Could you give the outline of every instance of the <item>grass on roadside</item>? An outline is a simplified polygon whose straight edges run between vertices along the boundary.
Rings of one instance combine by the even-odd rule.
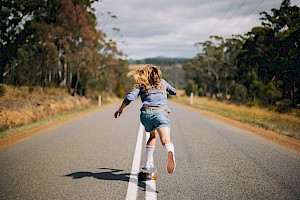
[[[25,131],[33,129],[39,127],[56,122],[70,118],[71,116],[78,115],[78,114],[94,110],[100,107],[98,106],[91,106],[91,107],[79,109],[74,109],[70,111],[66,112],[62,114],[57,114],[55,115],[40,121],[33,122],[19,127],[6,130],[2,132],[0,132],[0,139],[17,134]]]
[[[239,106],[234,104],[230,104],[225,102],[221,102],[216,100],[203,97],[194,97],[194,103],[192,106],[203,110],[210,111],[229,118],[242,122],[261,127],[265,129],[274,131],[285,135],[293,138],[300,139],[300,118],[294,115],[288,114],[283,114],[269,111],[265,109],[254,107]],[[182,95],[177,95],[180,97],[174,98],[174,101],[181,102],[179,103],[189,104],[189,97]]]
[[[70,117],[72,115],[82,112],[91,110],[96,107],[99,93],[91,92],[89,97],[79,96],[75,95],[75,96],[70,95],[65,88],[46,88],[27,86],[16,87],[4,84],[0,84],[0,139],[9,136],[31,129]],[[106,93],[101,93],[102,99],[102,105],[106,104],[113,103],[119,99]]]

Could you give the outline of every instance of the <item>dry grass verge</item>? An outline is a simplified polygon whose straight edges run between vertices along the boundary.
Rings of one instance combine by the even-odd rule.
[[[298,116],[291,114],[283,114],[269,111],[265,109],[255,107],[237,106],[239,105],[230,104],[225,102],[221,102],[216,100],[202,97],[195,97],[193,107],[212,112],[219,114],[219,115],[245,123],[263,128],[267,130],[271,130],[293,138],[300,139],[300,119]],[[189,97],[183,95],[179,95],[179,97],[173,100],[182,103],[189,104]]]
[[[8,132],[19,127],[30,124],[35,122],[39,122],[48,118],[68,112],[72,112],[84,109],[89,107],[93,105],[90,99],[84,98],[86,97],[70,96],[64,89],[54,88],[45,88],[45,89],[38,87],[34,88],[28,87],[12,87],[5,85],[0,85],[4,91],[0,99],[0,138],[6,137]]]
[[[96,112],[102,109],[104,109],[113,104],[107,104],[101,107],[97,106],[93,106],[86,109],[79,110],[75,111],[74,110],[63,114],[54,116],[41,121],[32,123],[13,129],[2,132],[3,135],[4,133],[7,137],[0,138],[0,149],[4,148],[23,141],[31,138],[36,135],[43,133],[43,131],[48,130],[55,127],[68,122],[84,116],[86,116],[94,112]]]
[[[295,151],[300,153],[300,140],[293,138],[291,138],[273,131],[264,129],[260,127],[256,126],[255,126],[241,122],[225,117],[213,112],[204,110],[194,107],[190,105],[179,103],[175,101],[172,101],[175,103],[185,107],[193,110],[209,117],[229,124],[231,125],[255,134],[268,140],[274,142],[283,146],[287,148]]]
[[[0,85],[0,148],[4,148],[30,138],[42,132],[43,130],[51,128],[55,126],[97,111],[120,101],[119,98],[110,95],[106,93],[102,93],[102,107],[98,106],[97,98],[99,94],[89,94],[94,100],[83,97],[69,95],[65,89],[61,88],[20,87],[13,87],[1,84]]]
[[[4,85],[5,91],[4,95],[0,99],[0,131],[4,131],[8,129],[11,129],[27,124],[45,119],[45,118],[64,113],[71,110],[76,110],[86,108],[92,105],[92,101],[84,97],[74,97],[67,94],[64,89],[54,89],[48,88],[44,89],[40,88],[20,87],[15,88]]]
[[[297,115],[291,114],[283,114],[271,112],[267,110],[258,108],[251,108],[244,106],[239,106],[205,98],[194,97],[194,104],[190,106],[190,99],[180,91],[176,98],[171,98],[175,103],[179,103],[188,107],[189,108],[208,116],[225,122],[238,127],[245,130],[256,134],[266,139],[270,140],[286,147],[300,152],[300,119]]]

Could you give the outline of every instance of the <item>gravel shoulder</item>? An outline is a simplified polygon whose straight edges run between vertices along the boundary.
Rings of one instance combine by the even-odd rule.
[[[274,142],[294,151],[300,153],[300,140],[294,139],[270,130],[267,130],[256,126],[252,126],[248,124],[244,123],[231,119],[221,116],[215,113],[203,110],[190,106],[173,101],[171,102],[177,105],[181,106],[194,111],[202,114],[214,119],[230,124],[236,127],[240,128],[253,134],[255,134],[270,141]]]

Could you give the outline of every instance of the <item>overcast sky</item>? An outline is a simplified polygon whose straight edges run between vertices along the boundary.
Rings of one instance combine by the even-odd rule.
[[[273,7],[278,8],[283,0],[103,0],[94,4],[99,29],[103,30],[107,33],[108,37],[116,41],[119,49],[129,56],[127,58],[137,59],[160,56],[171,57],[179,57],[192,58],[201,50],[193,45],[196,43],[208,40],[210,35],[217,35],[228,39],[233,34],[244,34],[251,30],[254,26],[260,25],[259,14],[262,11],[270,12]],[[300,0],[291,0],[291,4],[300,6]],[[118,18],[112,18],[108,16],[114,15]]]

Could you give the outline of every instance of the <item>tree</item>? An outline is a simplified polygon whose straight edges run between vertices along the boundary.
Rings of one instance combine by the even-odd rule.
[[[190,65],[196,64],[199,72],[198,78],[193,79],[201,88],[204,94],[209,93],[212,98],[214,94],[218,98],[227,99],[227,95],[230,95],[229,85],[232,84],[232,80],[236,77],[237,65],[236,58],[241,48],[243,36],[234,36],[233,38],[224,40],[222,37],[216,36],[210,36],[211,40],[208,41],[196,43],[202,47],[203,51],[196,56],[197,62],[189,62]],[[184,66],[187,67],[187,65]]]
[[[195,95],[199,94],[198,93],[198,87],[196,83],[192,80],[188,80],[187,84],[185,88],[185,92],[187,96],[188,94],[188,96],[192,93]]]
[[[300,100],[296,99],[296,91],[299,90],[300,78],[300,52],[299,48],[300,42],[300,8],[296,6],[291,6],[289,0],[284,0],[279,9],[272,9],[272,13],[262,12],[262,26],[253,28],[252,31],[247,34],[248,38],[243,47],[244,51],[240,58],[245,63],[252,68],[247,71],[256,72],[258,76],[266,86],[271,81],[276,87],[282,91],[283,97],[281,98],[287,98],[291,99],[291,104],[295,106],[296,102]]]
[[[21,30],[34,30],[25,40],[21,40],[14,52],[14,56],[9,58],[3,66],[8,68],[5,73],[6,76],[5,83],[17,85],[28,85],[48,87],[54,86],[67,87],[71,95],[86,95],[86,91],[101,90],[107,90],[111,92],[115,92],[115,87],[111,85],[116,83],[116,79],[123,77],[125,80],[120,82],[127,87],[126,76],[115,76],[118,72],[128,70],[127,63],[118,58],[124,54],[118,50],[116,42],[107,38],[106,34],[100,30],[96,30],[96,18],[92,7],[93,0],[64,0],[42,1],[41,6],[34,9],[30,6],[34,1],[25,0],[27,1],[14,1],[6,5],[4,14],[10,19],[14,15],[13,11],[20,15],[23,4],[33,10],[29,16],[28,23],[20,22],[18,26],[23,23],[27,25]],[[3,36],[9,35],[7,31],[6,35],[1,33],[1,40],[6,44],[13,43]],[[4,20],[1,20],[3,30],[11,29],[3,26],[10,24]],[[7,53],[7,50],[3,50],[2,53]],[[15,32],[20,32],[21,29]]]
[[[1,3],[1,13],[0,24],[1,28],[0,37],[0,83],[3,83],[3,75],[5,71],[7,63],[16,56],[17,51],[20,46],[28,42],[28,38],[34,34],[35,30],[31,25],[35,15],[38,13],[39,9],[44,6],[45,1],[31,0],[33,1],[16,0],[12,1],[8,0],[2,0]]]
[[[262,12],[261,26],[253,27],[252,30],[243,36],[237,35],[227,39],[217,36],[211,36],[209,41],[196,43],[202,47],[202,51],[198,53],[194,59],[184,65],[188,80],[192,80],[203,90],[204,94],[209,93],[212,98],[214,94],[217,98],[221,97],[226,100],[229,96],[231,101],[242,103],[248,101],[258,101],[265,105],[275,105],[280,101],[289,99],[291,106],[296,106],[300,101],[300,8],[296,6],[291,6],[289,0],[284,0],[279,9],[272,8],[271,13]]]

